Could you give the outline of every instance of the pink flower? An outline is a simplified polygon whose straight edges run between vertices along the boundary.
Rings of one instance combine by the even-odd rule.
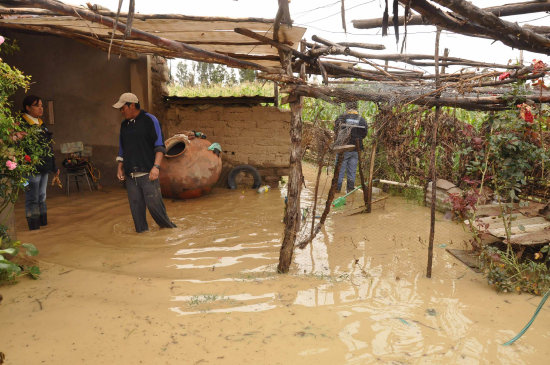
[[[499,75],[499,81],[501,81],[510,77],[510,73],[508,72],[504,72]]]
[[[5,39],[3,36],[0,36],[0,45],[4,43]]]
[[[10,160],[7,160],[6,163],[6,165],[10,171],[15,169],[17,167],[17,163]]]

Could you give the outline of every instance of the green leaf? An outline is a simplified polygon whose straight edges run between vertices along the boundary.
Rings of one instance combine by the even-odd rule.
[[[0,260],[0,271],[6,271],[10,273],[19,273],[21,270],[21,268],[17,265],[9,261],[5,260]]]
[[[0,254],[8,254],[14,256],[17,254],[17,249],[12,247],[13,248],[9,248],[2,250],[0,250]]]
[[[36,256],[39,252],[37,248],[32,244],[28,243],[24,243],[20,245],[26,249],[26,254],[29,256]]]
[[[28,271],[29,275],[34,279],[38,279],[41,273],[40,268],[36,266],[33,266],[28,269]]]

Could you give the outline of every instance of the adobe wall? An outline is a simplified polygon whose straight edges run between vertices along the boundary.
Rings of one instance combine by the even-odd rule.
[[[258,169],[265,183],[276,186],[281,176],[287,176],[290,156],[290,139],[289,135],[290,123],[290,112],[275,107],[255,106],[232,106],[228,105],[220,106],[212,105],[188,106],[166,103],[163,116],[164,116],[163,128],[166,139],[185,130],[201,131],[207,135],[209,141],[219,143],[222,148],[223,171],[218,184],[222,186],[226,184],[227,173],[233,166],[241,164],[250,164]]]
[[[44,120],[48,127],[54,134],[56,156],[59,168],[65,156],[60,153],[61,143],[80,141],[93,147],[92,160],[101,172],[101,183],[105,185],[117,183],[115,158],[118,150],[118,136],[122,114],[111,106],[123,92],[132,90],[147,106],[147,84],[148,78],[146,57],[131,59],[114,55],[108,60],[106,52],[82,44],[74,40],[48,35],[1,30],[3,36],[17,40],[21,50],[12,55],[3,57],[7,63],[21,70],[27,75],[31,75],[31,86],[28,93],[40,96],[45,104]],[[15,109],[20,110],[24,92],[18,92],[14,98]],[[49,120],[48,101],[52,101],[54,121]]]
[[[156,115],[161,123],[165,139],[182,130],[197,130],[206,133],[210,141],[221,143],[224,169],[220,178],[222,185],[229,169],[238,164],[249,164],[258,168],[265,182],[275,185],[281,176],[288,175],[290,141],[289,136],[290,112],[273,107],[248,106],[184,106],[164,103],[163,96],[168,94],[167,86],[169,71],[165,59],[161,57],[141,57],[133,59],[112,55],[109,61],[105,52],[70,39],[48,35],[2,30],[2,35],[18,41],[21,51],[3,58],[11,65],[32,76],[32,83],[29,92],[42,98],[46,107],[52,100],[54,121],[48,119],[49,110],[45,109],[44,121],[54,134],[56,156],[59,166],[65,157],[60,151],[60,144],[67,142],[81,141],[93,149],[92,160],[101,173],[101,184],[106,185],[117,183],[115,158],[118,150],[118,134],[122,117],[119,112],[111,107],[121,93],[130,91],[136,94],[141,102],[142,108]],[[24,93],[20,92],[14,98],[15,108],[19,110]]]

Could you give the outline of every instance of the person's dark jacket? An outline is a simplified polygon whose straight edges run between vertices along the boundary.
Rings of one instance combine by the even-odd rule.
[[[39,140],[43,145],[47,146],[45,153],[40,156],[40,163],[35,166],[39,174],[53,172],[53,173],[57,172],[57,168],[53,148],[53,138],[52,140],[53,133],[43,124],[29,124],[28,120],[21,125],[24,126],[24,129],[30,130],[30,128],[37,128],[41,131],[38,135]],[[25,151],[29,156],[33,152],[25,150]],[[24,121],[26,120],[24,116]]]
[[[336,120],[334,124],[334,130],[336,134],[336,137],[339,142],[338,135],[341,133],[350,134],[341,144],[351,144],[356,145],[356,141],[359,140],[360,142],[360,148],[363,149],[363,145],[362,140],[366,137],[367,133],[367,124],[365,120],[358,114],[353,112],[349,112],[339,116]]]
[[[119,139],[119,151],[118,156],[122,158],[124,171],[128,177],[130,173],[145,172],[149,172],[153,166],[156,152],[160,152],[165,153],[166,151],[160,124],[155,116],[142,110],[134,120],[124,120],[121,124]]]
[[[53,142],[52,138],[53,134],[48,128],[43,125],[39,127],[41,128],[40,138],[48,147],[48,153],[42,156],[41,157],[41,163],[36,166],[37,171],[41,173],[46,173],[51,172],[55,173],[57,170],[54,154],[53,147]]]

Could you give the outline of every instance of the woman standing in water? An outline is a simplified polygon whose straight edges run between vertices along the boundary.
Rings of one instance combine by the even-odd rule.
[[[56,167],[53,151],[52,140],[52,134],[46,127],[41,119],[43,112],[43,105],[42,101],[38,96],[32,95],[27,95],[23,101],[23,112],[22,116],[24,120],[28,125],[27,128],[40,128],[40,137],[48,147],[47,152],[39,157],[41,162],[36,167],[38,173],[35,175],[28,176],[28,185],[25,192],[25,209],[28,225],[30,230],[35,230],[43,226],[47,225],[47,215],[46,194],[49,172],[57,173],[59,176],[59,171]]]

